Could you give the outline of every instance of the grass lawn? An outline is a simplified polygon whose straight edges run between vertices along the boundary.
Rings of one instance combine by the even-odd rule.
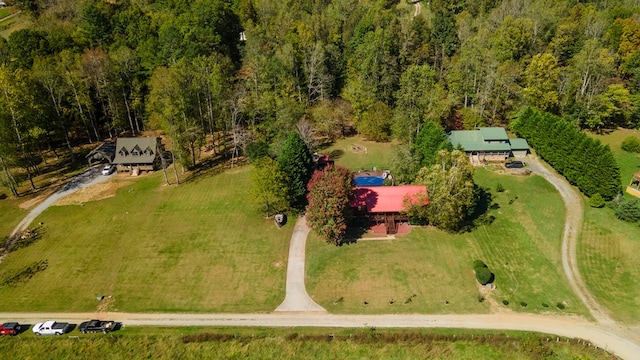
[[[590,290],[597,300],[609,309],[616,320],[632,323],[640,323],[640,287],[637,282],[640,277],[640,229],[637,224],[631,224],[618,220],[610,208],[597,209],[586,207],[578,255],[580,271]]]
[[[0,338],[0,352],[24,358],[53,358],[76,359],[99,358],[210,359],[441,359],[524,359],[551,358],[561,360],[568,359],[608,359],[612,357],[603,350],[585,346],[574,339],[547,340],[557,337],[523,332],[478,331],[454,329],[343,329],[321,328],[270,329],[256,328],[165,328],[129,327],[105,336],[93,334],[84,335],[74,332],[77,337],[37,337],[28,333],[12,338],[7,336]]]
[[[597,300],[611,311],[613,317],[618,320],[629,323],[640,323],[640,288],[637,284],[637,280],[640,276],[640,227],[636,224],[631,224],[618,220],[611,209],[595,209],[587,207],[585,213],[578,251],[578,256],[580,271],[590,290]],[[604,135],[592,135],[611,147],[620,167],[623,188],[627,186],[634,172],[640,171],[640,155],[622,151],[620,145],[625,137],[632,136],[640,137],[640,130],[619,129],[611,133]]]
[[[249,166],[214,175],[203,175],[179,186],[164,187],[161,172],[139,178],[132,184],[119,189],[115,197],[79,205],[57,206],[50,208],[36,220],[45,222],[43,238],[30,246],[9,254],[0,267],[0,282],[24,271],[31,265],[47,260],[48,268],[13,287],[0,287],[0,308],[9,311],[93,311],[100,305],[110,310],[156,312],[251,312],[272,311],[284,297],[286,261],[293,220],[282,229],[277,229],[272,220],[267,220],[248,203]],[[96,298],[100,294],[113,296],[108,302],[97,303]]]
[[[633,173],[640,171],[640,154],[630,153],[622,150],[620,146],[624,139],[629,136],[635,136],[640,139],[640,131],[629,129],[620,129],[605,135],[588,134],[591,136],[600,140],[604,144],[608,144],[617,160],[620,169],[621,179],[623,188],[626,188],[630,181]]]
[[[396,144],[395,142],[381,143],[365,140],[360,136],[356,136],[338,140],[331,145],[320,150],[322,153],[329,154],[336,163],[352,170],[359,170],[363,169],[370,170],[375,166],[379,170],[391,168],[393,155],[392,148]]]
[[[25,201],[22,199],[7,198],[5,199],[0,199],[0,239],[4,240],[5,237],[9,235],[14,228],[28,212],[19,207],[20,202]],[[3,193],[4,189],[0,187],[0,195]],[[6,195],[11,194],[7,190],[4,194]]]
[[[490,301],[478,302],[479,289],[470,264],[476,259],[482,259],[495,274],[497,289],[485,296],[498,307],[504,307],[501,300],[508,300],[510,304],[506,308],[516,311],[574,313],[585,315],[586,310],[570,289],[563,274],[560,253],[561,239],[564,217],[564,207],[559,195],[551,185],[539,176],[521,177],[500,175],[484,169],[477,169],[476,182],[493,193],[497,208],[490,211],[496,220],[489,225],[482,226],[468,233],[450,234],[431,228],[414,228],[410,234],[393,241],[364,241],[339,247],[326,245],[313,234],[307,244],[307,287],[310,295],[330,312],[345,313],[481,313],[490,311]],[[494,193],[498,181],[506,190],[501,193]],[[559,302],[566,302],[567,306],[563,311],[555,306]],[[527,302],[527,307],[520,306],[519,302]]]
[[[32,23],[28,15],[20,14],[4,21],[0,22],[0,35],[6,39],[8,39],[9,35],[14,32],[18,30],[24,29],[29,27]],[[0,9],[1,10],[8,10],[6,9]],[[8,14],[4,16],[11,15]]]

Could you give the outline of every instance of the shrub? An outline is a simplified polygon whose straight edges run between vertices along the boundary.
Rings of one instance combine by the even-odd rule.
[[[548,308],[550,306],[546,303],[542,303],[542,305],[544,308]]]
[[[558,302],[556,305],[558,309],[565,309],[565,305],[561,302]]]
[[[502,184],[501,183],[497,183],[496,188],[496,192],[501,193],[499,192],[504,192],[505,189],[504,188]]]
[[[522,307],[527,307],[528,305],[526,302],[522,301],[519,303]]]
[[[491,272],[487,267],[480,267],[475,269],[476,278],[479,283],[483,285],[485,285],[493,281],[494,277],[494,276]]]
[[[481,303],[485,301],[485,297],[483,295],[479,294],[477,296],[477,300],[480,304]]]
[[[264,157],[269,156],[269,146],[266,142],[260,141],[255,142],[251,143],[247,146],[246,153],[248,158],[251,163],[255,163],[258,160]]]
[[[637,137],[633,136],[629,136],[624,139],[621,144],[621,149],[628,152],[636,153],[640,153],[640,141]]]
[[[509,301],[505,299],[506,300],[502,300],[503,305],[508,306],[509,305]]]
[[[598,193],[595,193],[589,200],[589,206],[595,208],[601,208],[605,206],[605,201],[602,196]]]
[[[628,222],[634,223],[640,220],[640,209],[637,203],[637,199],[623,199],[615,210],[615,214],[618,219]]]
[[[485,268],[487,267],[485,263],[483,261],[479,260],[474,260],[473,263],[473,269],[475,270],[479,268]]]

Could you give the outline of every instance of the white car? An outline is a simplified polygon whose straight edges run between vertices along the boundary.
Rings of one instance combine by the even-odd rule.
[[[115,166],[113,165],[107,165],[103,168],[102,173],[102,175],[108,175],[112,174],[115,170]]]

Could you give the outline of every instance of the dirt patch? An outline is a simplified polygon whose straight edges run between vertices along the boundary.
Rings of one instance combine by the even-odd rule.
[[[111,180],[104,183],[96,184],[92,186],[78,190],[78,191],[61,199],[54,204],[55,206],[76,205],[92,201],[96,201],[115,196],[117,189],[131,184],[132,180],[111,179]]]
[[[59,189],[61,185],[54,185],[56,186],[51,186],[34,197],[24,201],[23,202],[19,204],[19,207],[23,209],[29,209],[35,206],[46,199],[47,198],[57,190]]]
[[[96,310],[100,313],[111,312],[118,311],[115,307],[115,297],[114,297],[110,295],[109,296],[105,296],[99,303]]]

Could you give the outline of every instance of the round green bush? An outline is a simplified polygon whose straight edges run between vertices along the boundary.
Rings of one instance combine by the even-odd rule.
[[[494,277],[494,276],[488,268],[484,267],[480,267],[475,269],[476,278],[479,283],[483,285],[485,285],[493,281]]]
[[[485,268],[487,267],[485,263],[483,261],[479,260],[474,260],[473,263],[473,269],[475,270],[479,268]]]
[[[640,153],[640,141],[637,137],[633,136],[630,136],[625,138],[621,144],[621,149],[628,152],[636,153]]]
[[[589,206],[595,208],[601,208],[605,206],[605,201],[603,197],[598,193],[595,193],[589,200]]]
[[[520,305],[523,307],[527,307],[528,305],[526,302],[522,301],[521,300]]]
[[[565,306],[562,302],[558,302],[556,305],[558,309],[562,309],[561,310],[565,308]]]
[[[509,306],[509,301],[505,299],[506,300],[502,300],[503,305],[507,306],[508,304]]]

